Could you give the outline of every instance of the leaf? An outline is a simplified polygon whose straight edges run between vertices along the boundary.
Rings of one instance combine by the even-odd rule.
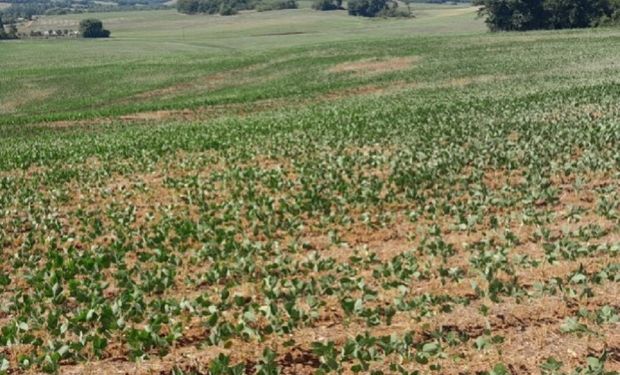
[[[1,359],[0,360],[0,371],[6,371],[9,369],[10,365],[9,361],[7,359],[3,358]]]
[[[490,374],[491,375],[510,375],[510,373],[506,366],[504,364],[498,363],[500,364],[496,364]]]
[[[11,280],[8,274],[7,274],[2,271],[0,271],[0,286],[8,286],[11,282]]]
[[[477,350],[483,350],[489,347],[490,345],[490,341],[488,337],[486,336],[479,336],[475,341],[475,346]]]
[[[435,342],[430,342],[432,343],[427,343],[423,345],[422,350],[423,352],[428,354],[431,355],[435,355],[439,352],[441,348],[439,344]]]
[[[602,371],[604,367],[604,361],[602,361],[598,358],[594,357],[588,357],[587,360],[588,369],[591,371]]]
[[[69,345],[64,344],[61,348],[60,347],[57,351],[60,356],[64,356],[69,350],[70,349]]]
[[[556,371],[560,370],[563,364],[563,363],[559,361],[553,357],[549,357],[545,362],[540,365],[541,371],[542,369],[543,374],[552,374]]]
[[[574,284],[580,284],[585,282],[586,280],[587,282],[587,276],[581,273],[577,273],[571,278],[570,282]]]
[[[576,317],[567,317],[564,321],[560,327],[561,332],[566,333],[584,332],[588,331],[587,326],[581,323],[580,324]]]

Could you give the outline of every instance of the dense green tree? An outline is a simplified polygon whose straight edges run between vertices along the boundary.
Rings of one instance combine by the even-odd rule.
[[[480,14],[486,17],[486,23],[492,31],[519,31],[539,29],[550,29],[579,28],[595,26],[606,20],[612,20],[616,17],[620,8],[620,1],[616,0],[475,0],[474,4],[482,6]]]
[[[543,4],[548,15],[548,26],[555,29],[570,28],[580,28],[592,26],[602,17],[610,14],[610,3],[606,1],[586,0],[545,0]]]
[[[103,28],[103,25],[101,21],[97,19],[85,19],[80,22],[79,30],[82,37],[87,38],[106,38],[110,36],[110,31]]]
[[[536,29],[542,27],[541,21],[544,17],[544,9],[542,4],[542,0],[477,0],[473,3],[484,6],[480,11],[480,15],[486,15],[486,22],[489,28],[493,31],[507,31]]]

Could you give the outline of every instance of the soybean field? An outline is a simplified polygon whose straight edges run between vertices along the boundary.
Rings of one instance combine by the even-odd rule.
[[[620,363],[620,28],[516,33],[487,33],[474,8],[466,6],[416,5],[413,19],[358,19],[338,10],[320,17],[309,9],[259,13],[247,12],[231,17],[178,15],[173,10],[98,14],[113,34],[109,40],[25,40],[0,43],[0,374],[127,374],[518,374],[573,375],[618,374]],[[42,17],[29,28],[78,23],[79,15]]]

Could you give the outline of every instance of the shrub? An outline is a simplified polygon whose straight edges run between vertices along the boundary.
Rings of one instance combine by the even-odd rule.
[[[343,9],[342,4],[342,0],[315,0],[312,5],[312,8],[316,10],[325,11],[338,10]]]
[[[348,0],[348,13],[353,16],[376,17],[382,11],[386,9],[388,1],[386,0]]]
[[[261,12],[262,11],[278,10],[289,9],[297,9],[298,7],[296,0],[267,0],[260,3],[256,6],[257,11]]]
[[[616,10],[611,16],[607,16],[601,17],[601,18],[595,26],[603,26],[620,25],[620,10]]]
[[[177,11],[181,13],[189,14],[193,14],[198,13],[198,6],[199,2],[198,1],[190,0],[177,0]]]
[[[409,7],[399,7],[398,2],[391,2],[380,12],[379,12],[378,16],[383,17],[408,18],[412,16],[412,15]]]
[[[110,36],[110,31],[103,28],[103,25],[101,21],[97,19],[85,19],[80,22],[79,30],[82,37],[87,38],[106,38]]]
[[[219,14],[225,16],[234,15],[238,13],[238,12],[230,3],[226,2],[220,5]]]

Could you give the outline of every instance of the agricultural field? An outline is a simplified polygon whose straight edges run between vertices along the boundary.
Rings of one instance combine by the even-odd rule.
[[[307,9],[260,13],[248,12],[235,17],[185,16],[170,10],[96,14],[113,33],[109,40],[28,40],[0,43],[0,373],[125,374],[352,374],[618,374],[620,364],[620,29],[489,34],[472,7],[413,5],[416,19],[370,20],[346,16],[344,12],[317,13]],[[28,27],[77,24],[80,15],[44,17]]]

